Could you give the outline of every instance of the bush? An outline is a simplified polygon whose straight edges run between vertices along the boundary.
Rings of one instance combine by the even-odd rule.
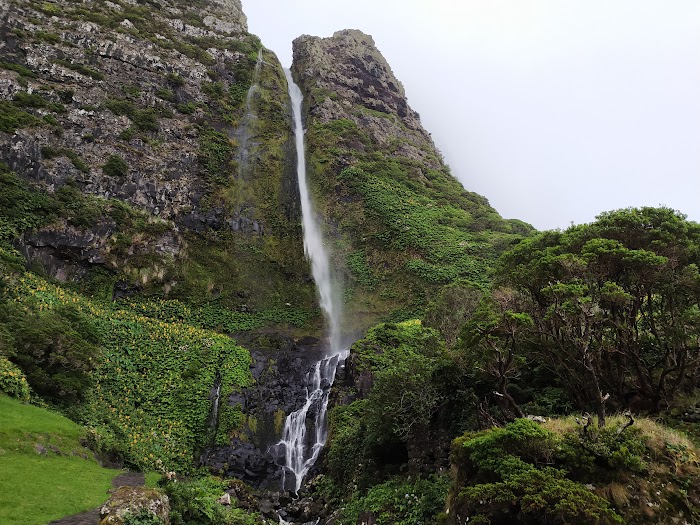
[[[218,503],[217,499],[222,496],[228,487],[227,483],[217,478],[208,476],[204,478],[173,481],[164,483],[164,488],[170,502],[171,510],[170,517],[172,525],[262,525],[262,521],[256,516],[248,514],[239,508],[232,507],[225,507]]]
[[[432,476],[427,479],[419,478],[413,482],[396,479],[372,487],[365,496],[352,500],[342,511],[339,523],[348,525],[358,523],[358,518],[362,512],[371,511],[376,518],[376,525],[423,525],[435,523],[436,517],[444,508],[449,484],[449,476]]]
[[[154,514],[150,512],[146,509],[142,509],[138,514],[127,514],[123,516],[124,521],[124,525],[162,525],[165,523],[161,519]]]
[[[18,108],[13,103],[6,101],[0,101],[0,132],[13,133],[16,129],[36,125],[41,122],[37,117]]]
[[[6,358],[0,355],[0,392],[4,393],[24,401],[29,401],[30,395],[30,390],[24,373],[15,365]]]
[[[68,405],[79,402],[91,384],[90,372],[100,353],[97,332],[91,321],[76,309],[66,306],[50,312],[20,313],[9,322],[14,335],[14,353],[8,357],[24,371],[30,386],[41,396],[54,402]]]
[[[458,521],[467,519],[471,523],[489,523],[493,521],[516,524],[520,523],[585,524],[618,524],[624,522],[607,501],[581,484],[567,478],[568,471],[550,466],[557,464],[557,454],[561,447],[561,440],[556,434],[527,419],[519,419],[505,427],[466,435],[456,440],[453,447],[453,461],[458,465],[457,484],[454,499],[455,508],[450,518]]]
[[[128,165],[126,161],[119,155],[114,154],[109,156],[106,162],[102,167],[103,172],[108,176],[119,177],[123,177],[127,175],[128,171]]]

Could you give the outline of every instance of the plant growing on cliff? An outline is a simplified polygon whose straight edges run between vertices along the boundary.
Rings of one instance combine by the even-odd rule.
[[[234,150],[232,142],[226,134],[210,128],[201,131],[199,137],[199,161],[203,168],[204,173],[209,181],[216,184],[221,184],[225,183],[232,173],[232,166],[234,162]]]
[[[108,176],[117,177],[125,177],[128,173],[129,168],[127,162],[120,156],[116,154],[111,154],[108,158],[104,165],[102,167],[103,172]]]

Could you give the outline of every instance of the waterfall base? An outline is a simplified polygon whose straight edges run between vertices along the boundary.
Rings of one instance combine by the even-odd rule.
[[[240,343],[251,350],[253,361],[250,369],[255,381],[249,388],[220,399],[220,412],[224,413],[226,405],[233,407],[240,404],[243,415],[242,424],[226,446],[213,446],[203,453],[201,463],[217,475],[240,479],[255,488],[279,491],[282,486],[282,467],[285,463],[285,453],[278,445],[283,434],[286,416],[305,406],[307,399],[306,389],[309,374],[327,351],[316,338],[307,337],[296,342],[290,337],[280,334],[266,333],[262,335],[242,335],[238,337]],[[294,491],[293,476],[288,476],[286,490]],[[317,413],[310,407],[309,418]],[[315,434],[309,430],[308,439]]]

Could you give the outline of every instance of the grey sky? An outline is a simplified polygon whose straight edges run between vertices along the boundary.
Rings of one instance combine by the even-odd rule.
[[[275,51],[286,66],[291,62],[291,40],[302,34],[329,36],[338,29],[355,28],[370,34],[405,88],[409,101],[465,188],[483,194],[504,217],[522,219],[541,229],[564,228],[571,223],[590,222],[598,212],[624,207],[663,204],[685,212],[689,218],[700,222],[700,2],[694,0],[428,0],[242,0],[250,31],[260,36],[265,46]]]

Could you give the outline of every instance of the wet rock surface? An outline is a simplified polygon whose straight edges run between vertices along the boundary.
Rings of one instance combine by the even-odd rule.
[[[267,334],[261,337],[242,336],[238,341],[251,350],[252,363],[251,370],[255,383],[241,392],[232,394],[227,401],[231,405],[240,405],[245,416],[243,427],[231,440],[230,445],[214,447],[204,453],[201,461],[215,473],[237,478],[254,487],[275,490],[281,489],[283,479],[284,449],[278,446],[287,415],[303,406],[306,400],[307,377],[324,352],[323,346],[318,339],[307,337],[295,342],[292,338],[278,334]],[[313,408],[306,417],[310,425],[315,413]]]

